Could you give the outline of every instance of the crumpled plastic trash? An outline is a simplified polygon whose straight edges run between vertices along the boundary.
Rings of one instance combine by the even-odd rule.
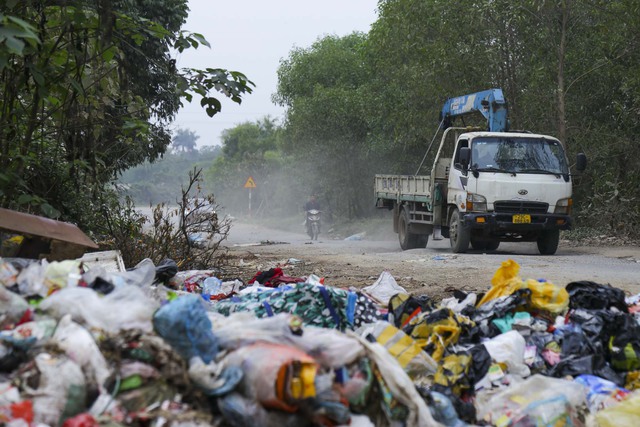
[[[524,378],[530,375],[529,367],[524,362],[524,355],[526,343],[524,337],[516,331],[510,331],[501,334],[483,343],[494,361],[500,364],[504,364],[507,368],[509,373],[513,375],[517,375]]]
[[[103,391],[105,382],[110,375],[110,371],[104,357],[89,331],[79,325],[71,320],[71,315],[65,315],[59,322],[52,337],[59,347],[64,350],[68,357],[80,365],[87,377]]]
[[[305,399],[316,397],[315,379],[318,371],[318,366],[314,359],[302,351],[292,346],[259,342],[241,347],[227,354],[220,362],[225,368],[232,367],[241,368],[244,373],[242,380],[242,388],[245,396],[254,399],[267,408],[283,410],[287,412],[295,412],[299,404]]]
[[[509,387],[495,394],[490,391],[483,391],[477,394],[476,403],[477,417],[493,425],[522,425],[540,427],[559,425],[566,427],[582,427],[584,415],[580,411],[586,404],[587,388],[573,381],[548,377],[537,374],[521,382],[513,384]]]
[[[25,315],[29,309],[29,304],[24,298],[17,294],[6,289],[4,286],[0,285],[0,330],[5,329],[19,322]]]
[[[600,427],[637,427],[640,423],[640,391],[636,391],[627,397],[627,399],[617,404],[602,410],[595,414],[595,418],[599,426]]]
[[[575,378],[575,381],[589,388],[587,396],[590,412],[595,413],[603,409],[617,404],[617,403],[626,399],[630,392],[623,388],[618,386],[614,383],[605,379],[591,375],[580,375]]]
[[[407,291],[402,286],[398,285],[394,277],[388,271],[384,271],[372,285],[362,288],[362,291],[379,303],[384,306],[388,306],[390,298],[399,293],[407,294]]]
[[[159,309],[153,317],[153,324],[156,332],[163,338],[187,361],[195,357],[199,357],[207,364],[213,360],[218,352],[218,342],[212,331],[211,324],[203,305],[204,301],[196,295],[184,295],[170,302]]]
[[[546,311],[557,314],[565,311],[569,304],[569,294],[564,288],[545,281],[538,281],[530,279],[524,282],[517,276],[520,267],[514,260],[508,260],[503,262],[492,278],[492,287],[480,301],[477,305],[479,307],[488,302],[499,297],[511,295],[521,289],[527,289],[531,292],[529,301],[532,308]]]
[[[36,385],[32,388],[29,381],[24,382],[25,395],[31,397],[33,401],[34,418],[35,422],[54,426],[62,423],[66,418],[74,416],[84,411],[84,403],[86,396],[86,389],[85,378],[79,365],[64,356],[60,357],[45,353],[40,353],[34,358],[36,372],[27,371],[21,375],[28,377],[33,376],[38,379]]]
[[[373,337],[388,350],[391,355],[395,357],[400,365],[412,378],[420,376],[433,375],[438,368],[438,363],[421,348],[416,341],[399,329],[387,322],[382,321],[378,321],[373,324],[364,326],[356,332],[365,337],[369,335]]]
[[[142,289],[136,286],[126,285],[117,288],[106,296],[102,297],[92,289],[79,287],[65,288],[44,299],[39,305],[40,309],[59,319],[67,314],[71,314],[73,320],[90,328],[95,328],[109,332],[117,332],[124,329],[140,329],[147,332],[153,331],[151,319],[159,304],[154,300],[149,298]]]

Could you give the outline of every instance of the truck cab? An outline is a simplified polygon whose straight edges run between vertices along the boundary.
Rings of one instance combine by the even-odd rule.
[[[550,136],[526,133],[504,132],[471,132],[461,134],[457,140],[447,183],[446,194],[447,205],[445,231],[451,239],[454,252],[464,252],[470,243],[474,249],[495,250],[501,241],[536,241],[541,254],[552,254],[556,252],[560,231],[571,228],[572,186],[571,177],[565,151],[560,141]],[[583,169],[586,160],[583,155],[578,157],[578,169]]]

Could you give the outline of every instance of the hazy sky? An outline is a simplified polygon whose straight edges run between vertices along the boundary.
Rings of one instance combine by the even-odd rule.
[[[247,95],[240,106],[220,94],[219,98],[222,102],[222,112],[210,119],[200,106],[198,95],[179,112],[175,124],[175,128],[185,128],[193,131],[200,136],[198,146],[219,144],[221,132],[240,123],[258,120],[267,115],[281,120],[284,109],[271,103],[271,95],[276,91],[277,81],[276,73],[280,60],[287,57],[293,47],[306,48],[323,35],[343,36],[356,31],[368,32],[370,26],[376,19],[377,0],[235,0],[231,1],[207,0],[189,0],[190,14],[184,29],[203,34],[211,44],[211,50],[205,46],[185,52],[177,57],[177,67],[220,68],[243,72],[256,86],[252,94]]]

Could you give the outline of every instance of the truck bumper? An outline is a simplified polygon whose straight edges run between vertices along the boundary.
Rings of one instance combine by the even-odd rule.
[[[513,214],[495,213],[488,212],[486,213],[469,213],[463,214],[462,225],[473,230],[477,229],[481,229],[485,235],[493,234],[514,233],[533,232],[543,230],[571,230],[572,222],[570,215],[552,214],[530,214],[530,223],[513,223]]]

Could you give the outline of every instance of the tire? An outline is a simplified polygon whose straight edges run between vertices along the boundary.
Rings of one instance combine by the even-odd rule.
[[[537,243],[538,249],[541,255],[553,255],[557,250],[559,242],[559,230],[548,230],[542,232],[538,238]]]
[[[403,250],[419,248],[425,248],[428,242],[428,235],[422,234],[414,234],[409,232],[409,215],[406,209],[403,209],[398,219],[398,233],[400,245]]]
[[[469,246],[470,240],[470,230],[462,226],[460,214],[456,208],[453,213],[451,218],[449,234],[450,234],[450,243],[453,253],[463,253],[467,252]]]
[[[474,250],[485,251],[493,251],[498,248],[500,244],[500,240],[479,240],[472,238],[470,240],[471,245]]]
[[[318,239],[319,231],[319,225],[315,222],[314,222],[311,227],[311,231],[312,237],[311,235],[312,240],[316,240]]]
[[[497,250],[500,245],[500,241],[498,240],[490,240],[492,241],[488,241],[487,244],[486,250],[488,251],[492,251]]]
[[[475,250],[483,251],[487,249],[487,246],[488,242],[484,240],[479,240],[475,238],[472,237],[470,240],[471,247]]]

